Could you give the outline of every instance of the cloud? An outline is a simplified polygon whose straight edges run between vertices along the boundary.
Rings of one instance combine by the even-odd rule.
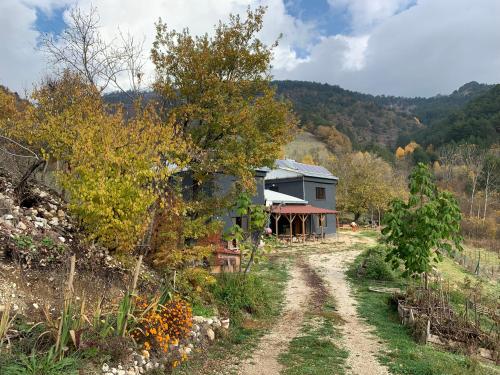
[[[98,8],[104,36],[109,39],[116,35],[119,27],[124,32],[128,31],[138,39],[144,37],[147,58],[155,35],[154,23],[160,17],[172,28],[179,30],[187,26],[194,35],[212,31],[218,20],[227,21],[230,13],[245,13],[247,6],[267,5],[268,9],[260,37],[268,44],[274,43],[279,34],[283,34],[279,47],[274,52],[273,73],[277,79],[311,80],[336,84],[349,89],[372,93],[426,96],[450,92],[467,81],[500,82],[500,28],[497,20],[500,13],[500,0],[358,0],[327,0],[331,7],[347,15],[350,23],[349,32],[335,35],[324,34],[324,28],[313,20],[301,20],[299,12],[293,16],[288,13],[284,0],[150,0],[142,2],[135,0],[1,0],[0,5],[0,34],[4,36],[0,45],[0,83],[19,91],[30,88],[47,71],[44,56],[36,50],[39,33],[35,28],[36,8],[50,15],[55,9],[68,6],[77,2],[80,7],[87,8],[92,4]],[[153,75],[153,66],[149,62],[146,69],[150,80]]]
[[[391,16],[382,21],[364,36],[369,38],[365,40],[348,39],[337,36],[322,39],[311,51],[308,61],[291,70],[284,71],[279,69],[275,72],[278,78],[315,80],[339,85],[348,89],[377,94],[387,94],[411,96],[429,96],[449,93],[465,83],[473,80],[489,83],[500,83],[500,28],[497,23],[500,12],[500,1],[492,0],[421,0],[414,6]],[[353,60],[352,69],[345,69],[350,55]]]
[[[328,0],[328,3],[334,8],[346,8],[351,17],[352,21],[351,25],[353,30],[357,32],[361,31],[365,32],[371,28],[397,13],[407,8],[416,2],[413,0]]]

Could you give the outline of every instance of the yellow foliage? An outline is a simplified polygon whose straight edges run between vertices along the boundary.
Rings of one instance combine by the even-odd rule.
[[[403,148],[399,147],[398,147],[396,151],[396,156],[399,160],[400,159],[404,158],[405,154],[405,150]]]
[[[310,154],[305,154],[307,155],[304,155],[301,161],[301,162],[305,164],[314,165],[316,164],[313,158]]]
[[[406,155],[414,152],[417,147],[419,147],[419,146],[416,142],[412,141],[410,143],[405,146],[404,151]]]
[[[144,107],[137,103],[134,117],[128,120],[120,107],[110,107],[104,103],[98,91],[77,75],[66,72],[59,80],[47,83],[34,91],[33,100],[38,104],[29,109],[27,122],[20,122],[10,133],[39,151],[48,160],[56,160],[60,166],[57,176],[70,199],[70,208],[76,215],[90,238],[111,249],[127,252],[132,250],[148,225],[150,208],[158,197],[152,186],[166,180],[176,169],[171,168],[172,164],[182,167],[184,160],[175,156],[184,154],[186,143],[175,138],[173,123],[162,121],[160,114],[150,106]]]

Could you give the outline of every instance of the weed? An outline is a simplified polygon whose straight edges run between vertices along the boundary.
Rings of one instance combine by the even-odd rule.
[[[75,357],[67,357],[57,361],[57,354],[53,351],[47,352],[49,353],[38,355],[34,352],[30,356],[21,355],[18,359],[4,365],[2,369],[2,375],[59,375],[63,374],[68,375],[74,375],[78,374],[78,363]]]
[[[31,236],[23,235],[13,236],[13,240],[17,247],[18,247],[25,250],[36,250],[36,246],[35,245],[32,237]]]

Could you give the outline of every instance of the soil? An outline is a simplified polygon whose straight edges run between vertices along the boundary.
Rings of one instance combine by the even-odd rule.
[[[343,320],[343,324],[340,328],[343,334],[344,346],[349,353],[347,363],[350,373],[357,375],[378,375],[389,374],[387,368],[378,362],[376,356],[384,349],[384,345],[373,335],[371,327],[358,316],[356,309],[356,301],[351,294],[351,289],[346,279],[345,272],[346,267],[361,251],[351,251],[335,252],[320,258],[314,257],[310,258],[310,264],[317,269],[320,269],[323,276],[329,285],[330,292],[334,297],[336,301],[337,312]]]
[[[287,349],[288,344],[293,338],[297,336],[302,325],[303,318],[308,306],[309,299],[312,294],[312,290],[307,279],[307,274],[304,268],[294,265],[290,271],[290,278],[285,291],[285,306],[281,317],[279,321],[273,328],[270,333],[264,336],[250,359],[245,360],[239,370],[239,374],[244,375],[278,375],[283,367],[278,361],[279,354]]]

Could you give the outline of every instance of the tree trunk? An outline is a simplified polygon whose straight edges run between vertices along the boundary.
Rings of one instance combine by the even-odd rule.
[[[354,222],[357,222],[359,218],[361,215],[361,213],[357,212],[356,211],[354,218]]]
[[[483,222],[486,218],[487,206],[488,199],[489,187],[490,173],[487,173],[485,187],[485,196],[483,214]]]

